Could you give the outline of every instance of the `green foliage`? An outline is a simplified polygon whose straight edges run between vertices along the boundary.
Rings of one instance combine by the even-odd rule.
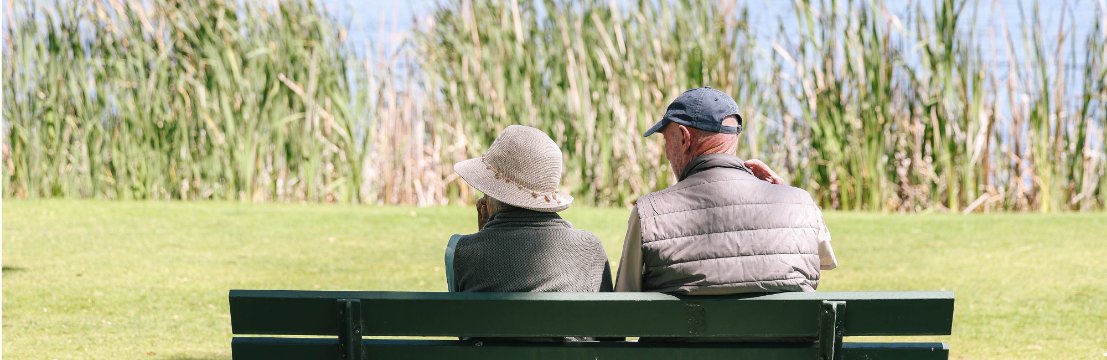
[[[417,291],[444,291],[443,249],[450,234],[475,232],[475,210],[461,207],[375,207],[332,205],[261,205],[205,202],[48,201],[5,200],[3,206],[3,358],[8,359],[67,358],[142,359],[228,359],[230,332],[227,289],[295,289]],[[1040,359],[1100,358],[1106,350],[1102,341],[1107,334],[1107,285],[1099,275],[1107,270],[1102,234],[1107,233],[1107,214],[1026,215],[1022,214],[940,215],[891,215],[827,212],[827,220],[841,267],[824,273],[820,291],[893,290],[953,290],[957,298],[953,336],[937,339],[950,343],[952,358],[977,359],[1035,358]],[[561,214],[576,226],[598,234],[613,265],[617,265],[629,209],[574,207]]]

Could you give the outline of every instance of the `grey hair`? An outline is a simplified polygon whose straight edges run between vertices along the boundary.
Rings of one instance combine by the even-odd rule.
[[[511,208],[515,206],[506,203],[486,194],[484,195],[487,199],[488,207],[489,214],[491,214],[507,208]]]

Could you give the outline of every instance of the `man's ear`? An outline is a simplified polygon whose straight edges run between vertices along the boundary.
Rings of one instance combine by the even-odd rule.
[[[688,151],[692,146],[692,134],[688,127],[684,126],[685,125],[675,124],[678,125],[678,130],[681,136],[680,144],[682,148]]]

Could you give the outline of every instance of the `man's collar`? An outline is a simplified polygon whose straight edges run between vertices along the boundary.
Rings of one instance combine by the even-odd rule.
[[[741,170],[753,175],[752,171],[745,166],[743,160],[734,155],[728,154],[707,154],[696,157],[688,163],[681,173],[678,181],[681,181],[694,174],[703,171],[714,168],[732,168]]]

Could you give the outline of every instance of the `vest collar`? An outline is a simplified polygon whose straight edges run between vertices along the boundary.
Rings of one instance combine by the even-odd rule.
[[[753,175],[752,171],[745,167],[742,160],[736,156],[728,154],[708,154],[695,157],[683,170],[678,181],[682,181],[692,175],[707,170],[717,168],[724,168],[737,169]]]

